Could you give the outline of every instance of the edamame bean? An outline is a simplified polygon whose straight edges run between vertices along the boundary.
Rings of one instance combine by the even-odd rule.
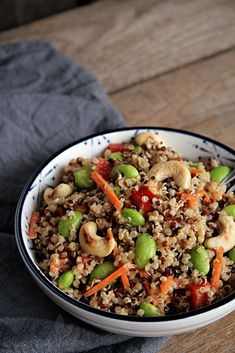
[[[218,182],[216,183],[221,183],[231,171],[231,168],[228,166],[224,166],[220,165],[211,170],[210,175],[210,176],[211,181]]]
[[[64,272],[59,278],[58,283],[59,287],[66,288],[67,288],[73,283],[74,279],[74,275],[72,271],[71,270]]]
[[[110,154],[109,159],[114,160],[114,161],[117,160],[122,160],[123,156],[124,155],[120,152],[114,152]]]
[[[101,280],[108,276],[110,274],[116,269],[112,262],[111,261],[108,261],[104,262],[95,266],[95,267],[91,273],[90,276],[90,280],[92,281],[96,278],[101,279]]]
[[[229,259],[233,261],[235,264],[235,247],[233,247],[228,253],[228,255]]]
[[[147,233],[143,233],[138,236],[136,241],[135,248],[135,261],[136,265],[140,268],[144,268],[149,262],[150,259],[154,258],[155,255],[157,250],[157,247],[155,239],[149,234]]]
[[[146,302],[142,302],[140,305],[140,310],[141,308],[144,312],[144,316],[147,317],[154,317],[161,316],[161,315],[158,308],[150,303]]]
[[[79,211],[74,211],[74,216],[73,218],[65,217],[65,215],[63,219],[61,219],[58,225],[58,230],[61,235],[65,237],[68,237],[70,234],[71,227],[73,226],[77,229],[79,228],[80,224],[83,214]]]
[[[134,152],[138,154],[142,152],[143,150],[141,146],[135,146],[134,148]]]
[[[91,167],[89,166],[83,166],[83,167],[79,169],[74,172],[74,177],[75,183],[78,189],[85,189],[89,190],[93,189],[95,185],[91,178]]]
[[[111,176],[114,177],[118,172],[122,174],[123,174],[125,178],[129,179],[138,177],[139,173],[137,169],[134,166],[130,165],[121,164],[116,166],[112,169]]]
[[[120,193],[121,187],[120,186],[116,184],[116,186],[115,184],[113,188],[115,192],[118,196]]]
[[[205,275],[209,272],[210,268],[210,260],[205,248],[201,245],[198,245],[193,248],[191,252],[191,261],[194,269],[198,270],[200,274]]]
[[[235,220],[235,204],[230,204],[232,205],[229,205],[223,208],[221,212],[223,214],[227,214],[225,215],[232,216]]]
[[[127,218],[130,222],[132,225],[139,226],[143,226],[145,223],[145,219],[141,213],[134,209],[128,208],[124,208],[121,213],[122,217]]]

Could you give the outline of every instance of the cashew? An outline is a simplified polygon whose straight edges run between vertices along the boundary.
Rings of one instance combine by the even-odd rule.
[[[95,222],[89,221],[82,225],[80,229],[79,236],[79,240],[81,248],[82,246],[83,251],[89,254],[97,256],[102,257],[108,256],[113,250],[116,245],[116,242],[114,238],[108,235],[104,238],[97,235],[97,226]]]
[[[162,145],[160,146],[165,146],[165,145],[162,139],[158,134],[149,132],[143,132],[145,133],[140,133],[140,134],[136,136],[135,140],[137,144],[141,146],[141,145],[145,144],[148,140],[152,140],[160,144]]]
[[[232,216],[225,215],[221,214],[219,217],[218,222],[220,229],[220,233],[218,236],[209,238],[205,240],[205,246],[210,249],[217,249],[221,247],[225,248],[224,249],[224,253],[232,249],[235,245],[235,223]]]
[[[69,185],[64,183],[60,183],[55,189],[51,188],[46,188],[44,192],[44,200],[46,204],[49,204],[53,202],[56,203],[60,198],[64,198],[70,196],[73,192],[73,188]]]
[[[147,174],[149,180],[147,184],[149,188],[154,190],[155,192],[157,187],[157,183],[162,181],[165,179],[169,178],[173,178],[173,179],[178,186],[183,189],[187,189],[190,187],[191,181],[191,175],[189,169],[184,163],[185,162],[170,160],[172,161],[162,162],[157,164],[152,167]]]

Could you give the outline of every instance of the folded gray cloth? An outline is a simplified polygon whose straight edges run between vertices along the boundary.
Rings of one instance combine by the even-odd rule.
[[[123,120],[111,105],[102,88],[93,76],[79,65],[74,63],[49,45],[44,43],[33,42],[7,45],[0,47],[0,181],[0,303],[0,352],[48,353],[79,352],[133,352],[157,352],[167,338],[135,338],[109,333],[90,326],[72,317],[47,298],[28,273],[18,253],[14,239],[13,220],[14,212],[19,195],[24,184],[37,166],[57,150],[76,139],[106,129],[117,128],[125,125]]]

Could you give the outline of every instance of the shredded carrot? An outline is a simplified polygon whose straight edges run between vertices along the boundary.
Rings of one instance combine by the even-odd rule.
[[[107,236],[109,239],[114,238],[112,230],[112,228],[108,228],[107,231]]]
[[[187,201],[190,208],[194,208],[199,198],[204,196],[207,203],[210,203],[210,198],[207,192],[203,189],[200,190],[199,190],[194,194],[192,195],[186,192],[183,192],[182,194],[183,198]]]
[[[213,262],[212,275],[211,282],[211,286],[214,288],[218,289],[219,285],[219,282],[222,269],[222,265],[224,249],[225,248],[221,247],[217,250],[216,255],[216,257],[214,261]]]
[[[115,257],[119,255],[120,253],[118,246],[116,245],[114,248],[113,253]]]
[[[94,294],[104,287],[108,285],[108,284],[124,274],[126,274],[127,268],[127,264],[124,264],[105,278],[100,282],[88,290],[84,295],[86,297],[88,297]]]
[[[190,173],[193,175],[197,175],[203,172],[199,169],[195,168],[189,168]]]
[[[141,278],[148,278],[149,276],[147,272],[145,270],[139,269],[138,271]]]
[[[173,282],[174,282],[174,278],[173,275],[171,275],[167,277],[166,281],[163,281],[160,285],[160,290],[163,295],[167,295],[170,290],[171,290]]]
[[[130,286],[129,279],[128,281],[127,273],[125,272],[121,274],[121,279],[124,289],[127,290]]]
[[[91,177],[94,182],[103,190],[109,200],[117,210],[121,210],[123,205],[122,204],[122,203],[117,196],[113,189],[107,182],[97,171],[93,171],[91,174]]]
[[[31,239],[35,239],[37,237],[36,230],[37,222],[39,221],[40,217],[40,213],[38,211],[34,211],[31,216],[29,227],[29,238]]]
[[[157,289],[155,289],[151,288],[150,284],[146,282],[143,282],[143,285],[149,297],[150,296],[151,298],[153,303],[156,304],[157,302],[156,297],[158,293]]]
[[[192,195],[186,192],[183,192],[182,194],[183,198],[187,201],[188,205],[190,208],[194,208],[196,204],[197,200],[198,199],[196,195]]]

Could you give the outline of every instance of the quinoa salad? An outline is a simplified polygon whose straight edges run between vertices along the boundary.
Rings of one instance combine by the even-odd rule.
[[[185,312],[203,307],[219,300],[232,293],[235,287],[235,197],[233,192],[226,191],[227,187],[222,181],[232,172],[229,166],[220,165],[218,161],[211,158],[197,161],[189,161],[167,146],[159,134],[147,132],[138,135],[130,141],[116,144],[110,143],[102,154],[91,159],[75,156],[64,169],[60,182],[57,186],[45,189],[43,193],[40,208],[32,213],[28,234],[33,243],[36,260],[43,273],[62,291],[72,297],[95,308],[124,315],[154,317]]]

